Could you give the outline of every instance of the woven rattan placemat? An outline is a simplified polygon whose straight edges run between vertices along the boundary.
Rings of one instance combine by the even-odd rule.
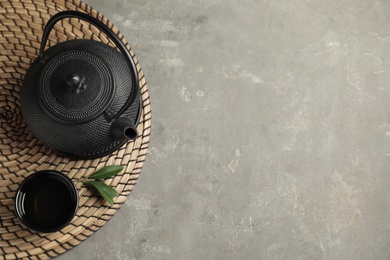
[[[49,18],[60,11],[69,10],[76,10],[85,12],[101,20],[111,28],[122,40],[130,51],[130,47],[120,33],[111,23],[95,10],[78,0],[65,1],[61,0],[0,0],[0,258],[9,259],[23,258],[40,259],[50,258],[63,253],[77,245],[91,235],[108,221],[123,204],[138,179],[146,155],[150,134],[151,116],[148,92],[143,72],[134,56],[139,73],[142,102],[142,113],[138,129],[140,135],[134,142],[129,142],[117,151],[110,155],[99,159],[75,161],[55,154],[32,135],[28,129],[21,115],[19,100],[19,94],[24,75],[30,64],[37,56],[43,28]],[[70,225],[57,232],[48,234],[33,232],[25,228],[14,214],[13,200],[18,186],[24,178],[37,170],[51,169],[60,171],[68,175],[76,184],[79,191],[80,205],[76,215]],[[126,168],[122,173],[106,181],[118,191],[120,195],[115,198],[115,204],[111,206],[100,198],[94,196],[82,183],[83,178],[101,167],[114,164],[121,164]],[[70,39],[92,39],[111,44],[107,37],[96,28],[85,22],[74,19],[66,19],[59,22],[54,28],[50,36],[48,46]]]

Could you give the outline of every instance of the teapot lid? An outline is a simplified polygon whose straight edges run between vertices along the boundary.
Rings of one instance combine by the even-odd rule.
[[[84,123],[92,120],[101,115],[109,106],[114,98],[115,90],[115,86],[112,72],[108,65],[100,56],[88,51],[84,49],[74,50],[68,51],[55,51],[57,55],[49,59],[42,69],[38,82],[37,94],[40,105],[47,115],[53,119],[64,124]],[[70,44],[67,42],[58,45]]]

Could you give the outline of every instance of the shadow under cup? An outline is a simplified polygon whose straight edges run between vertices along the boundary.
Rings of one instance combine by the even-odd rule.
[[[33,174],[26,178],[20,185],[15,197],[15,212],[17,217],[29,228],[36,231],[48,233],[57,231],[69,224],[75,215],[78,207],[78,191],[71,179],[62,173],[56,171],[48,170],[46,171],[40,171]]]

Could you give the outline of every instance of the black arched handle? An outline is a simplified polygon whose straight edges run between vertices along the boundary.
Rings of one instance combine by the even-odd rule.
[[[64,11],[56,14],[50,18],[46,25],[44,30],[40,47],[39,57],[43,58],[44,49],[48,38],[51,31],[55,24],[60,20],[67,18],[76,18],[87,21],[95,26],[102,31],[113,41],[116,46],[125,57],[128,64],[131,69],[132,74],[135,84],[132,84],[132,89],[129,97],[125,103],[119,111],[115,115],[110,117],[110,119],[115,119],[120,117],[132,104],[136,98],[138,94],[139,90],[139,84],[138,71],[129,51],[128,51],[126,47],[116,34],[105,24],[96,18],[84,13],[76,11]]]

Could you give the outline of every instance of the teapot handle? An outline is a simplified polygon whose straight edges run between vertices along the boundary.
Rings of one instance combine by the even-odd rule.
[[[129,97],[125,103],[118,112],[114,115],[109,117],[110,120],[117,119],[129,108],[136,98],[138,94],[139,90],[139,81],[137,69],[135,64],[130,53],[126,47],[116,34],[106,25],[101,21],[96,18],[84,13],[76,11],[64,11],[56,14],[50,18],[46,25],[44,30],[40,47],[39,54],[40,59],[44,58],[43,57],[44,49],[50,33],[55,24],[60,20],[67,18],[76,18],[87,21],[95,26],[106,34],[114,43],[118,48],[126,60],[131,69],[132,75],[134,79],[135,84],[132,85],[132,89]]]

